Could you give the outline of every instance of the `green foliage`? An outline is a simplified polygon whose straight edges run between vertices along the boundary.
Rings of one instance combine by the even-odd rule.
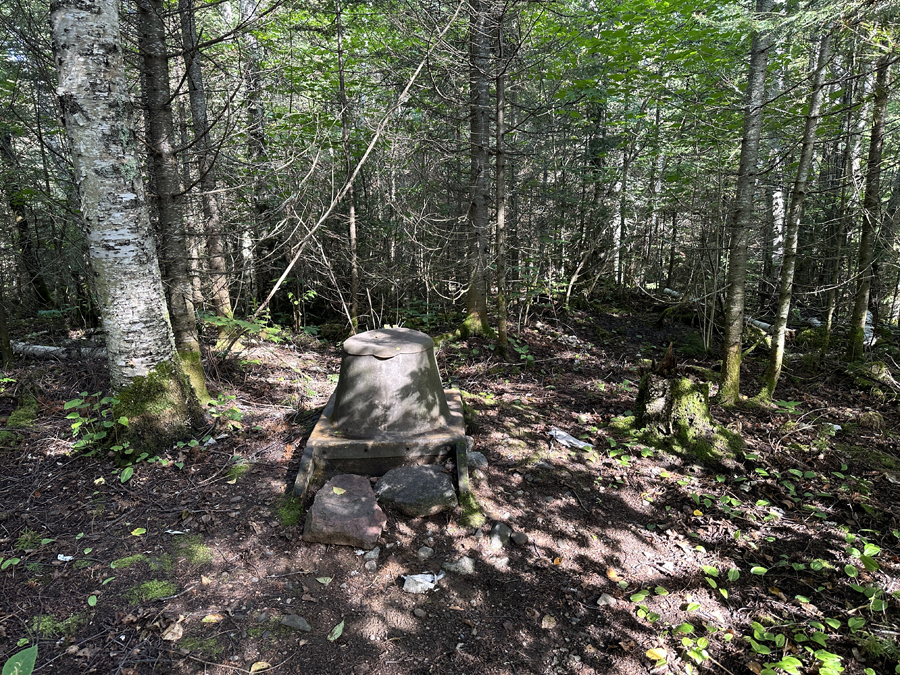
[[[33,618],[32,623],[32,630],[36,633],[44,637],[51,637],[63,635],[71,636],[75,634],[84,621],[84,617],[78,613],[68,618],[61,620],[51,615],[38,615]]]
[[[86,392],[81,392],[78,398],[67,401],[64,405],[64,410],[69,410],[65,418],[71,420],[72,435],[77,439],[72,446],[74,450],[84,450],[89,456],[107,447],[123,459],[129,457],[133,452],[130,442],[123,437],[129,426],[129,419],[125,416],[113,417],[113,407],[120,402],[116,397],[103,396],[101,391],[91,395]]]
[[[265,340],[277,343],[285,341],[286,337],[280,327],[272,324],[266,314],[256,319],[246,320],[212,314],[202,314],[198,317],[206,323],[234,335],[243,334],[253,335]]]

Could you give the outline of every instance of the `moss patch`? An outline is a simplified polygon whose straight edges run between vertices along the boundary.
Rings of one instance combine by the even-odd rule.
[[[178,644],[180,648],[198,652],[209,658],[216,658],[224,652],[224,647],[220,646],[215,637],[204,638],[193,636],[185,636]]]
[[[480,505],[474,495],[470,492],[464,492],[459,496],[459,501],[462,511],[462,515],[460,519],[460,524],[466,527],[479,527],[486,522],[486,518],[483,513]]]
[[[123,569],[128,568],[137,563],[144,561],[147,557],[143,554],[135,554],[135,555],[124,557],[116,560],[109,564],[112,569]]]
[[[32,629],[37,633],[44,637],[50,637],[64,635],[70,636],[75,634],[84,621],[84,619],[80,614],[76,614],[68,618],[61,620],[51,615],[38,615],[33,618],[32,625]]]
[[[276,506],[276,512],[279,520],[282,525],[287,527],[297,525],[303,517],[304,512],[302,499],[292,494],[281,496]]]
[[[178,589],[173,582],[164,580],[152,579],[132,587],[125,593],[125,597],[133,604],[137,604],[144,601],[154,600],[174,595]]]
[[[192,565],[199,566],[206,565],[212,562],[213,556],[211,549],[205,544],[202,535],[180,535],[175,540],[174,548],[176,555],[184,557],[187,562]]]
[[[7,428],[30,428],[34,426],[34,422],[39,411],[39,406],[37,400],[31,396],[24,396],[17,407],[9,417],[6,424]]]

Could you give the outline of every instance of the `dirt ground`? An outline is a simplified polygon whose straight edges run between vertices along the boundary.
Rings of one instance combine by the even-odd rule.
[[[214,425],[193,444],[167,449],[156,462],[140,461],[130,478],[108,458],[73,453],[69,401],[108,388],[103,362],[29,362],[7,373],[3,418],[27,388],[37,394],[37,416],[0,442],[0,662],[36,643],[38,673],[210,673],[258,672],[348,674],[687,673],[702,672],[893,673],[897,662],[898,523],[900,418],[891,391],[879,393],[835,369],[794,358],[788,363],[775,407],[712,408],[714,416],[745,439],[748,457],[736,471],[717,470],[639,443],[608,425],[633,409],[642,358],[659,358],[672,341],[682,365],[714,366],[714,358],[693,355],[698,338],[690,326],[663,323],[642,307],[603,308],[589,314],[545,315],[516,334],[518,351],[505,363],[480,338],[444,345],[437,355],[443,378],[463,391],[470,413],[467,430],[490,463],[474,490],[490,521],[480,530],[460,526],[460,511],[412,520],[389,513],[374,572],[358,550],[302,542],[303,505],[288,496],[306,438],[336,383],[340,347],[304,337],[282,343],[258,342],[230,360],[207,359],[210,388],[220,401]],[[464,555],[475,559],[475,575],[448,574],[430,594],[405,593],[402,575],[434,571]],[[498,520],[529,536],[528,544],[492,549],[485,531]],[[550,438],[554,426],[594,445],[592,452],[566,448]],[[747,362],[743,380],[752,396],[764,357],[757,349]],[[431,558],[418,555],[424,545],[435,551]]]

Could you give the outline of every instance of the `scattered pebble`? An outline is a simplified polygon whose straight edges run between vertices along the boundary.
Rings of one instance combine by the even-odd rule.
[[[458,560],[454,562],[447,561],[443,563],[442,568],[450,572],[465,575],[470,575],[475,573],[475,560],[467,556],[463,556]]]
[[[417,556],[421,559],[427,559],[431,558],[434,554],[434,549],[428,546],[421,546],[417,552]]]
[[[511,535],[511,539],[513,543],[519,546],[523,546],[529,543],[529,539],[528,535],[523,532],[516,532]]]
[[[428,614],[424,609],[419,608],[415,608],[414,611],[414,615],[419,618],[425,618],[429,615]]]
[[[311,627],[303,617],[295,614],[291,614],[283,617],[280,623],[285,626],[306,632],[311,632]]]

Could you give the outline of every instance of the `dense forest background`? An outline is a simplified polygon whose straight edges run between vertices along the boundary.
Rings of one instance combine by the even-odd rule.
[[[121,39],[149,210],[168,299],[188,297],[198,316],[221,327],[237,319],[340,334],[396,323],[426,329],[455,322],[470,331],[497,327],[505,347],[507,318],[521,324],[535,302],[577,306],[614,292],[639,288],[659,298],[692,298],[707,348],[721,335],[727,346],[739,340],[744,315],[775,324],[810,319],[824,331],[859,323],[896,324],[900,311],[897,229],[900,183],[897,160],[896,11],[894,3],[718,3],[682,1],[410,3],[400,1],[299,3],[241,0],[209,2],[138,0],[120,5]],[[47,2],[7,0],[0,10],[3,58],[0,64],[0,192],[0,288],[6,317],[65,316],[74,328],[96,326],[99,309],[69,139],[63,125]]]

